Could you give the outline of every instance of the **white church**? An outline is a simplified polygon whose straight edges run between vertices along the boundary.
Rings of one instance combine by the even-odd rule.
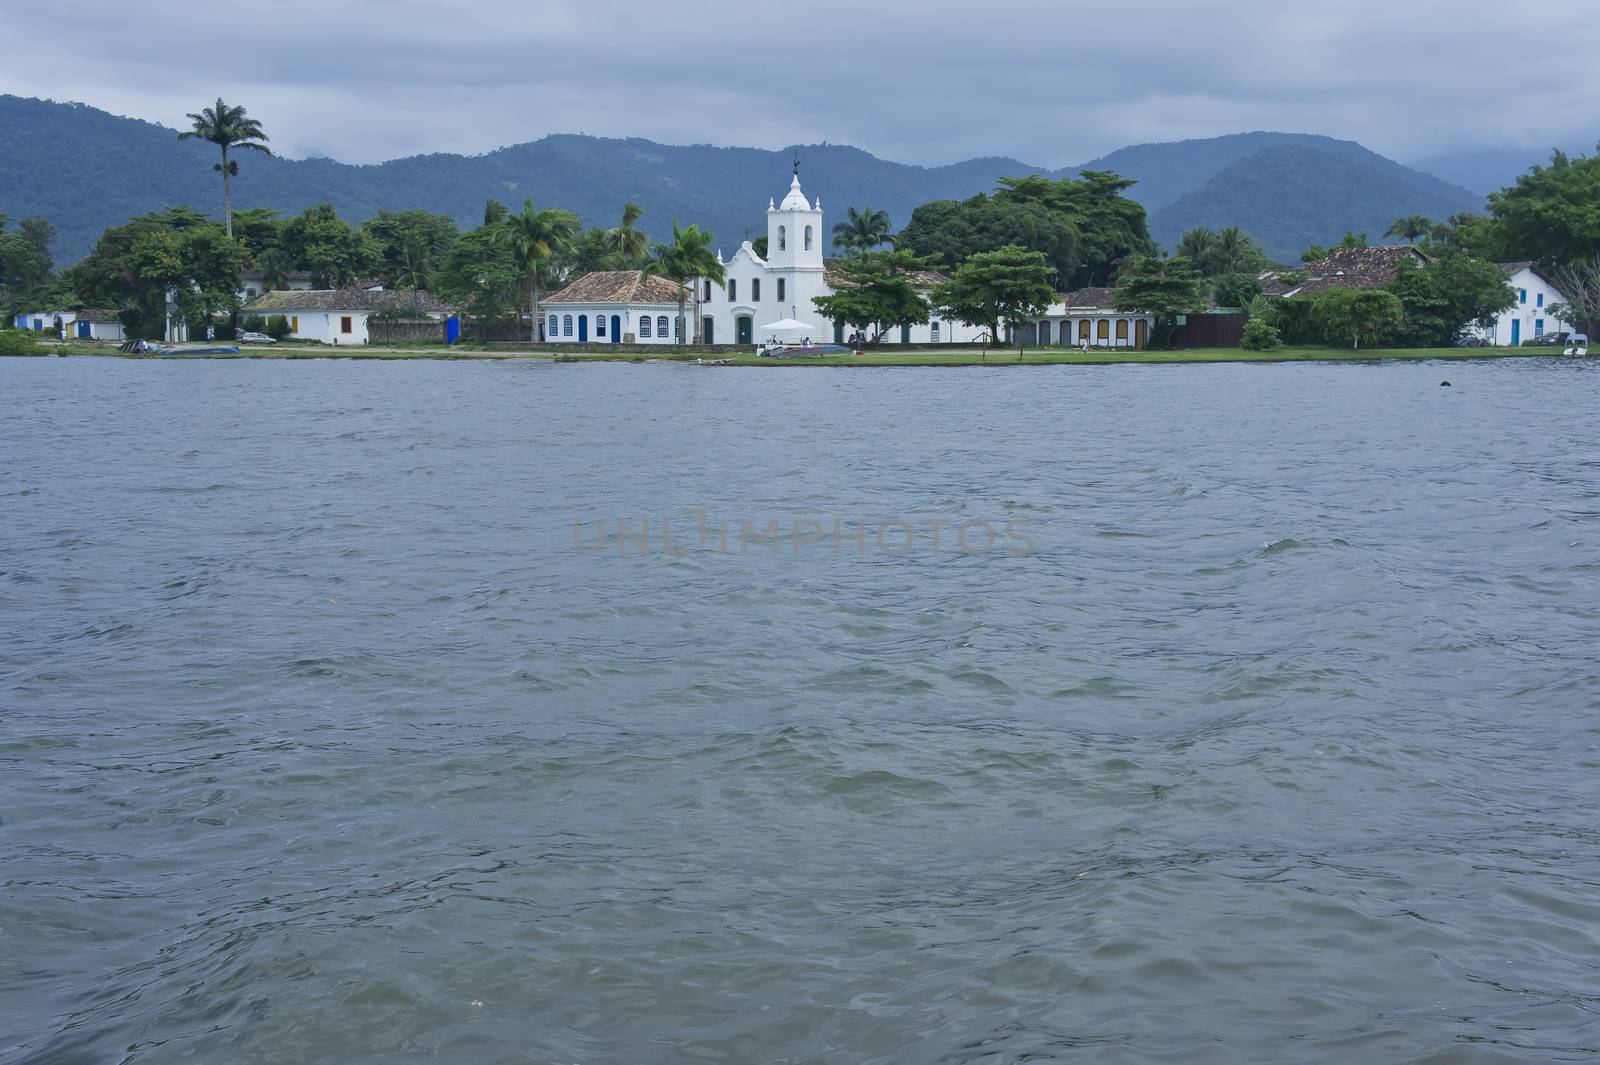
[[[751,345],[767,340],[761,327],[789,318],[812,326],[812,341],[844,343],[847,328],[820,315],[812,300],[833,293],[833,261],[823,255],[826,239],[821,201],[808,202],[796,172],[781,204],[768,200],[767,256],[762,258],[748,239],[724,262],[725,284],[702,280],[695,282],[690,302],[698,301],[701,343]],[[641,279],[636,271],[591,273],[542,301],[546,342],[677,344],[679,328],[692,328],[693,314],[682,327],[676,320],[676,286],[659,278]],[[936,319],[886,332],[881,342],[922,345],[979,341],[984,328]],[[928,271],[913,278],[924,295],[945,276]],[[791,330],[782,339],[802,339]]]
[[[724,260],[725,284],[698,279],[689,294],[687,322],[677,321],[679,285],[664,278],[643,276],[640,271],[591,272],[543,300],[542,336],[546,343],[639,344],[669,346],[679,342],[679,330],[692,330],[698,309],[700,343],[750,346],[770,339],[763,327],[788,319],[807,324],[810,330],[784,332],[778,339],[795,342],[803,331],[815,342],[845,343],[847,326],[827,319],[815,308],[814,299],[832,294],[839,281],[833,260],[824,255],[825,230],[821,200],[810,202],[802,192],[797,166],[789,191],[780,204],[769,199],[766,258],[759,256],[750,240],[744,241],[730,259]],[[1006,323],[1002,343],[1012,343],[1018,327],[1029,346],[1143,347],[1152,325],[1151,316],[1116,311],[1110,307],[1111,289],[1098,288],[1059,295],[1037,322]],[[886,331],[879,343],[926,347],[943,344],[976,343],[987,339],[985,326],[938,319]],[[946,276],[930,271],[913,275],[913,281],[924,296]]]

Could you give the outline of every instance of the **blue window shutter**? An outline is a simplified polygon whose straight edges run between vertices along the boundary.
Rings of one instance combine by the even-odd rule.
[[[1545,298],[1543,293],[1538,293],[1536,297],[1536,306],[1542,308],[1544,305]]]
[[[1527,293],[1526,289],[1518,289],[1518,300],[1519,304],[1526,304],[1527,298]]]

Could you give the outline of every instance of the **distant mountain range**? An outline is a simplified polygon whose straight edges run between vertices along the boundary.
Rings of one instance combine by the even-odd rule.
[[[1366,231],[1375,242],[1392,219],[1418,212],[1440,219],[1454,211],[1482,209],[1481,195],[1380,156],[1354,143],[1315,135],[1257,132],[1200,140],[1129,146],[1078,167],[1053,170],[1006,158],[980,158],[937,168],[893,163],[848,146],[814,145],[775,151],[556,135],[475,156],[431,154],[371,165],[244,155],[235,188],[235,208],[272,207],[291,213],[324,200],[355,221],[384,209],[424,208],[456,217],[465,228],[480,222],[485,201],[496,197],[514,208],[529,195],[541,206],[567,206],[588,225],[613,225],[628,199],[645,207],[644,228],[658,239],[668,234],[673,218],[701,223],[729,253],[746,237],[765,235],[765,202],[788,185],[791,153],[799,151],[805,188],[837,219],[848,205],[886,209],[898,230],[921,202],[991,191],[1000,177],[1034,174],[1063,178],[1085,169],[1112,169],[1139,182],[1130,193],[1150,210],[1152,234],[1170,246],[1189,225],[1238,225],[1259,240],[1273,258],[1293,261],[1308,243],[1337,241],[1347,230]],[[210,144],[177,140],[173,129],[82,105],[0,95],[0,211],[14,219],[44,215],[57,228],[56,257],[67,264],[84,256],[102,231],[135,215],[180,203],[218,213],[220,190]]]

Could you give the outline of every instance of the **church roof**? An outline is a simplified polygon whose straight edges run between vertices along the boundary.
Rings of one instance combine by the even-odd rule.
[[[812,211],[812,206],[806,199],[802,192],[797,172],[793,177],[790,189],[778,209],[782,211]]]
[[[622,271],[595,271],[581,277],[557,292],[540,300],[545,304],[677,304],[682,288],[678,283],[666,278],[654,275],[647,276],[640,270]]]

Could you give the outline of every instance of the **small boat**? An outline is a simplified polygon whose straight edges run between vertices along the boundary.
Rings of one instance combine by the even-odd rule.
[[[1571,356],[1588,356],[1588,338],[1585,334],[1573,333],[1567,339],[1563,354]]]

